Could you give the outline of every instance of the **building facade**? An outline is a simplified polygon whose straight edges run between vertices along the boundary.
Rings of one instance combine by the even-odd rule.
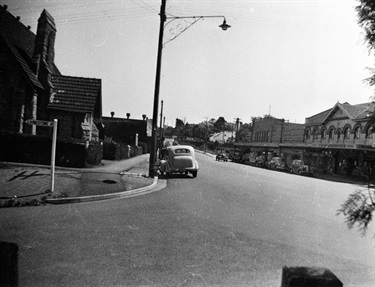
[[[331,173],[357,177],[363,179],[375,176],[375,102],[352,105],[348,103],[338,103],[331,108],[305,119],[305,124],[289,123],[281,119],[271,117],[255,118],[253,122],[252,143],[235,143],[236,148],[246,155],[246,160],[252,165],[260,156],[269,161],[273,156],[279,156],[289,165],[293,159],[301,159],[313,168],[315,173]]]
[[[140,145],[144,145],[145,151],[149,148],[151,144],[152,126],[152,121],[144,115],[142,119],[131,119],[129,113],[127,118],[111,117],[103,117],[99,120],[95,121],[100,133],[100,139],[108,141],[114,141],[119,143],[123,143],[129,145],[136,145],[137,142],[139,146]]]
[[[373,174],[375,162],[375,139],[374,135],[375,117],[375,103],[371,102],[362,104],[352,105],[348,103],[341,103],[337,102],[332,108],[305,119],[304,142],[298,146],[303,148],[303,159],[315,167],[323,172],[331,172],[337,174],[341,174],[362,176],[366,174]]]
[[[303,142],[304,124],[291,123],[282,119],[275,118],[271,116],[267,116],[263,117],[253,118],[252,125],[251,143],[242,143],[240,142],[235,144],[236,149],[241,149],[243,153],[247,154],[246,159],[250,164],[254,164],[260,156],[264,160],[268,161],[275,156],[281,157],[285,162],[290,163],[293,159],[302,157],[302,153],[300,149],[294,149],[294,144]]]

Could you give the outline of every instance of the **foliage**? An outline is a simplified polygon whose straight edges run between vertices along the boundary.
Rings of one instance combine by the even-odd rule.
[[[183,128],[185,126],[184,122],[180,119],[177,118],[176,121],[175,128]]]
[[[367,44],[370,51],[375,48],[375,2],[372,0],[359,0],[360,4],[356,8],[357,13],[358,17],[358,24],[364,29],[365,33],[364,39]],[[364,80],[371,86],[375,86],[375,69],[371,68],[369,70],[372,76]]]
[[[214,128],[218,131],[223,131],[225,127],[226,121],[224,118],[225,117],[219,117],[215,123],[214,124]]]
[[[354,227],[357,223],[359,229],[364,236],[367,230],[368,226],[372,219],[372,214],[375,209],[375,187],[373,186],[368,188],[365,190],[358,190],[350,195],[346,201],[342,204],[337,214],[343,214],[346,218],[346,223],[350,229]]]
[[[237,135],[239,143],[240,142],[251,142],[251,140],[252,126],[249,124],[242,124],[240,127],[240,128]]]

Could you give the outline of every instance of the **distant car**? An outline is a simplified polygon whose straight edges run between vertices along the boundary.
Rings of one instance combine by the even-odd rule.
[[[312,175],[313,173],[313,169],[307,164],[302,160],[293,160],[290,166],[290,172],[293,173],[303,175]]]
[[[268,167],[273,170],[277,170],[281,171],[285,170],[285,161],[284,163],[280,157],[273,157],[269,163],[268,162]]]
[[[191,173],[194,178],[197,177],[199,167],[198,163],[195,158],[195,151],[193,147],[186,145],[177,145],[175,146],[171,146],[167,147],[164,153],[164,157],[160,163],[160,172],[163,176],[163,174],[181,173],[187,174]]]
[[[216,161],[220,161],[221,160],[225,162],[229,161],[228,160],[228,156],[227,155],[222,153],[223,154],[217,154],[216,157]]]

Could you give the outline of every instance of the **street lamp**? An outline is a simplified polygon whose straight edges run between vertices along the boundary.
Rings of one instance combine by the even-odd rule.
[[[160,79],[162,52],[163,45],[171,41],[177,37],[183,32],[198,21],[205,18],[217,18],[219,17],[224,19],[222,24],[218,26],[224,31],[231,27],[226,22],[225,16],[195,16],[173,17],[167,17],[165,13],[166,4],[166,0],[161,0],[160,17],[159,39],[158,42],[158,52],[157,59],[156,76],[154,94],[153,114],[152,123],[152,134],[150,155],[149,166],[149,176],[154,177],[155,170],[154,167],[156,160],[156,154],[157,140],[156,136],[157,132],[157,127],[158,107],[159,101]],[[163,44],[164,24],[167,19],[171,20],[167,25],[171,22],[180,19],[194,19],[194,21],[181,29],[178,29],[177,33],[167,42]]]

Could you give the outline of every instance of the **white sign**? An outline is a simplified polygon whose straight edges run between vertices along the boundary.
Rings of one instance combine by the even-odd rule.
[[[49,121],[37,120],[29,119],[25,121],[27,124],[39,126],[48,127],[52,127],[54,126],[54,122]]]

